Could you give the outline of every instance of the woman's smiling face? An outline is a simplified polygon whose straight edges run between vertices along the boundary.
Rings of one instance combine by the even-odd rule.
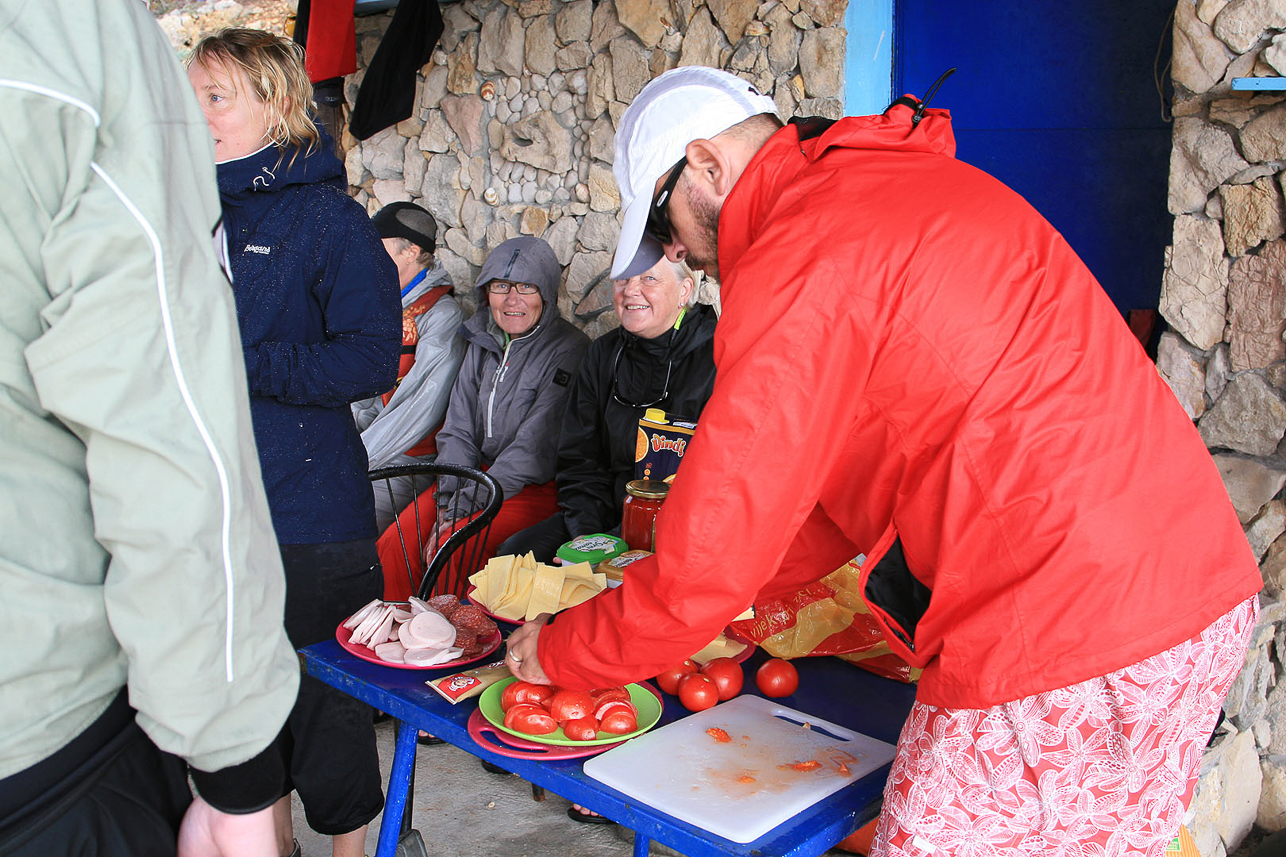
[[[681,279],[673,263],[663,258],[649,270],[632,278],[613,281],[613,305],[623,328],[641,338],[652,339],[673,327],[681,309],[685,306],[695,285],[690,278]]]
[[[499,294],[490,290],[491,284],[488,284],[488,301],[493,318],[498,326],[511,337],[519,337],[530,331],[539,321],[543,308],[543,302],[539,292],[527,295],[520,294],[512,285],[506,293]]]

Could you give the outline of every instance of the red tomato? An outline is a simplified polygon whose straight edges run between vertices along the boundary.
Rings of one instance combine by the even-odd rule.
[[[506,728],[527,732],[520,724],[525,722],[524,718],[536,715],[542,715],[548,717],[548,713],[540,706],[528,703],[514,704],[505,714],[504,724]]]
[[[679,684],[678,695],[682,704],[691,711],[701,711],[713,707],[719,700],[718,689],[713,680],[707,676],[697,673],[685,676]]]
[[[588,716],[593,713],[592,699],[589,692],[561,690],[550,698],[548,705],[549,713],[560,723]]]
[[[731,658],[721,657],[710,660],[699,671],[713,680],[717,688],[719,700],[724,701],[731,699],[741,691],[744,681],[743,668]]]
[[[513,705],[527,703],[541,705],[553,695],[549,686],[539,685],[523,681],[517,681],[507,686],[501,694],[501,709],[507,712]]]
[[[606,701],[615,699],[628,702],[631,698],[627,689],[622,686],[598,689],[591,691],[591,696],[595,707]]]
[[[567,721],[563,726],[564,735],[569,739],[579,741],[593,740],[597,737],[598,727],[598,721],[592,715]]]
[[[760,667],[756,675],[756,683],[760,691],[766,696],[775,698],[791,695],[799,688],[799,678],[796,668],[786,660],[774,658],[767,661]]]
[[[611,700],[606,700],[598,704],[594,711],[594,716],[600,720],[607,716],[608,713],[619,710],[629,712],[637,717],[637,710],[631,701]]]
[[[678,693],[678,686],[684,676],[697,672],[697,665],[691,659],[686,659],[680,664],[666,670],[656,676],[657,683],[664,692],[674,695]]]
[[[599,727],[601,731],[613,734],[627,734],[638,730],[637,716],[630,712],[618,710],[610,713],[601,720]]]

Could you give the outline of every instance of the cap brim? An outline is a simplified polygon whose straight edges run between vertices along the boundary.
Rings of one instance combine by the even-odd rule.
[[[612,279],[627,279],[642,273],[654,266],[665,254],[659,242],[644,234],[648,211],[651,203],[651,194],[639,194],[626,209],[611,270]]]

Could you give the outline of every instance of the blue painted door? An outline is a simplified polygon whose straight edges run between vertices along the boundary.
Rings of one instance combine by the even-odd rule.
[[[942,86],[931,106],[951,109],[958,142],[958,157],[991,173],[1027,198],[1065,237],[1098,278],[1121,311],[1156,308],[1172,221],[1166,206],[1171,127],[1164,119],[1154,71],[1159,45],[1167,36],[1175,0],[1081,0],[1077,3],[1003,0],[893,0],[892,91],[922,95],[944,69],[954,66],[960,70]]]

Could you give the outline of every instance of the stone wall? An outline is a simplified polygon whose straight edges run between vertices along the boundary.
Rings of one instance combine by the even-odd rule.
[[[1277,683],[1286,662],[1283,592],[1286,581],[1286,504],[1280,496],[1286,481],[1286,343],[1286,221],[1283,216],[1283,170],[1286,166],[1286,93],[1232,92],[1234,77],[1279,76],[1286,71],[1286,1],[1273,0],[1178,0],[1174,29],[1175,116],[1168,209],[1175,216],[1172,245],[1167,251],[1160,310],[1172,329],[1161,337],[1157,365],[1210,447],[1264,575],[1263,614],[1245,665],[1225,703],[1226,720],[1203,762],[1190,825],[1203,857],[1219,857],[1234,850],[1254,823],[1271,832],[1286,828],[1286,683]]]
[[[429,209],[440,223],[439,256],[459,288],[471,283],[488,250],[521,233],[548,240],[566,270],[559,303],[564,315],[595,337],[616,324],[607,275],[619,228],[619,199],[611,172],[615,126],[626,106],[651,78],[678,65],[715,65],[742,76],[773,97],[782,115],[840,116],[846,34],[842,26],[846,0],[467,0],[442,6],[446,32],[418,80],[415,115],[363,142],[344,138],[348,176],[357,199],[373,211],[391,201],[411,199]],[[358,19],[359,71],[345,82],[350,105],[391,14]],[[707,283],[703,300],[716,299]]]

